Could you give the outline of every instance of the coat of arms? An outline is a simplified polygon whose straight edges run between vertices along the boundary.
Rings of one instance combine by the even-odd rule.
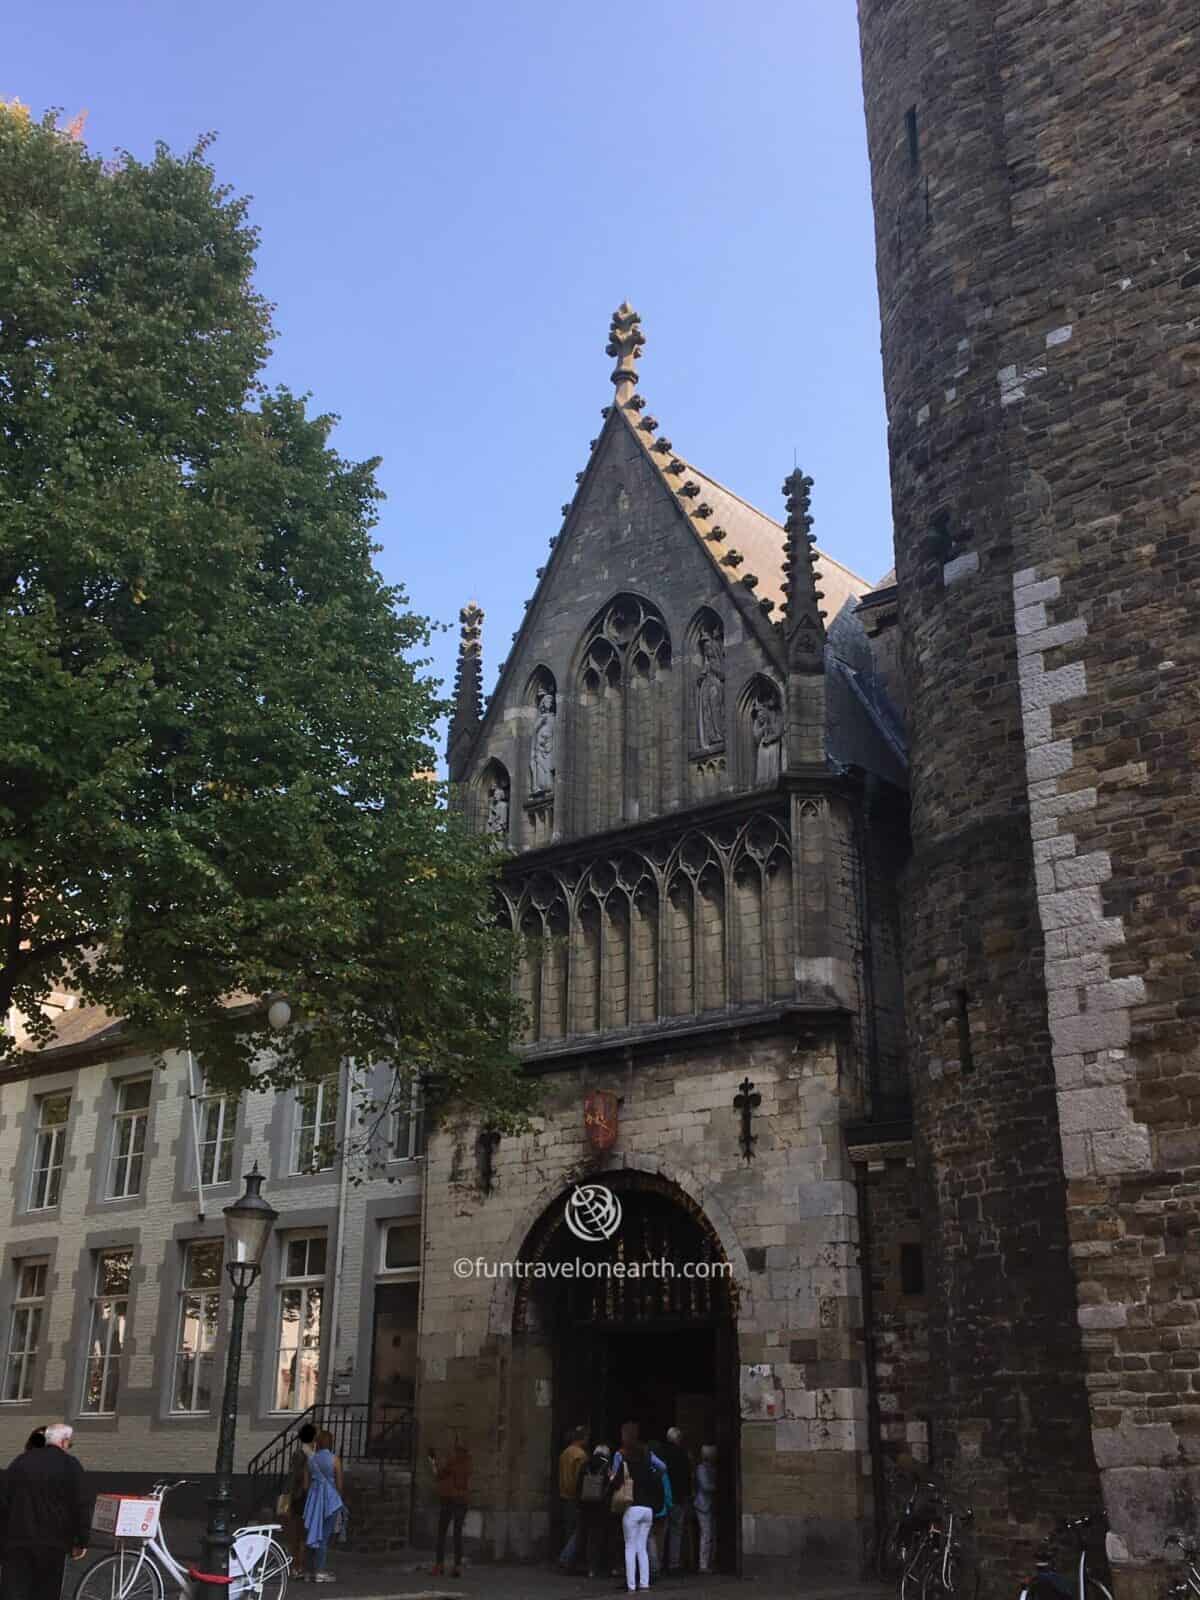
[[[616,1143],[618,1127],[618,1103],[616,1094],[608,1091],[591,1091],[584,1098],[584,1127],[589,1144],[598,1151],[609,1151]]]

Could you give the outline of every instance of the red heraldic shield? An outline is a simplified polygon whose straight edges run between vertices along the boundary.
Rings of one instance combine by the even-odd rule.
[[[591,1091],[584,1098],[584,1122],[587,1139],[593,1148],[600,1151],[610,1150],[616,1144],[618,1125],[618,1103],[616,1094],[608,1091]]]

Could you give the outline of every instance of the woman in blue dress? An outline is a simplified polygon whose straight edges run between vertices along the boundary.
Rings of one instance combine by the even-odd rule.
[[[303,1518],[312,1582],[333,1582],[333,1575],[325,1569],[328,1546],[336,1528],[338,1515],[345,1505],[342,1496],[343,1479],[340,1459],[333,1452],[333,1436],[327,1429],[317,1434],[315,1450],[308,1462],[309,1487],[304,1507]]]

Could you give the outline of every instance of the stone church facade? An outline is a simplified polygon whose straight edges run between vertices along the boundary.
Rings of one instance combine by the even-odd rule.
[[[908,1154],[897,882],[905,851],[906,772],[899,710],[890,695],[886,590],[870,635],[857,612],[870,587],[814,546],[803,474],[788,479],[786,524],[774,522],[707,477],[676,450],[636,390],[641,324],[627,305],[612,320],[615,394],[486,710],[480,692],[481,612],[467,607],[448,758],[458,803],[507,853],[500,917],[520,935],[525,1065],[545,1079],[545,1103],[533,1134],[500,1141],[473,1127],[432,1140],[425,1181],[446,1202],[428,1206],[423,1279],[420,1427],[429,1442],[457,1431],[473,1449],[483,1547],[496,1555],[537,1555],[554,1532],[553,1464],[567,1428],[580,1422],[611,1442],[628,1416],[652,1439],[678,1423],[694,1445],[716,1443],[724,1466],[719,1560],[806,1555],[858,1565],[886,1454],[924,1453],[924,1296]],[[624,1211],[607,1259],[718,1265],[728,1277],[609,1285],[486,1274],[479,1263],[555,1263],[588,1256],[565,1226],[566,1199],[588,1182],[612,1189]],[[862,1254],[872,1226],[880,1243],[865,1274]]]

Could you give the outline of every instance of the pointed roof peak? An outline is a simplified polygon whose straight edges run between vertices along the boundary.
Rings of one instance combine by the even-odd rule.
[[[644,347],[645,337],[641,328],[640,317],[626,299],[612,315],[606,353],[615,358],[617,363],[611,375],[616,392],[615,397],[618,406],[627,403],[635,393],[638,377],[634,363]]]
[[[484,613],[478,603],[471,599],[459,614],[461,629],[459,652],[454,688],[454,702],[448,733],[447,757],[451,780],[458,781],[474,736],[483,719],[482,668],[482,628]]]
[[[784,619],[789,665],[803,671],[821,671],[824,662],[825,614],[817,603],[825,597],[817,587],[816,537],[811,531],[813,519],[810,513],[812,479],[796,468],[785,481],[782,491],[786,499],[788,514],[785,524],[784,579],[785,604]]]

